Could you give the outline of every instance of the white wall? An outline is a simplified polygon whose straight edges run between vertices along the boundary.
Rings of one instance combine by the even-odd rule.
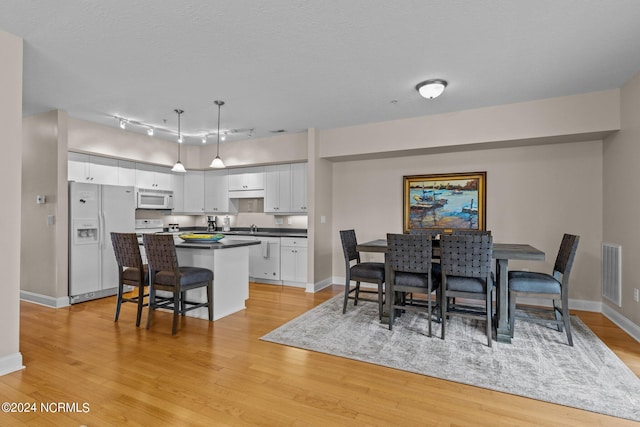
[[[0,369],[0,376],[22,368],[22,356],[19,351],[20,312],[19,305],[20,269],[20,245],[19,232],[21,225],[20,209],[21,205],[22,135],[22,82],[23,40],[0,30],[0,55],[2,62],[0,70],[0,123],[3,135],[0,142],[4,159],[3,166],[0,170],[0,178],[3,184],[3,205],[0,211],[0,223],[14,238],[7,241],[0,250],[0,270],[3,276],[0,292]]]
[[[511,262],[512,267],[551,272],[562,236],[565,232],[580,235],[581,239],[571,279],[570,297],[577,300],[600,301],[600,244],[602,240],[602,141],[585,142],[496,149],[381,159],[340,162],[333,164],[333,273],[334,277],[344,277],[344,264],[338,230],[355,228],[359,242],[385,237],[387,232],[402,233],[403,175],[487,171],[487,201],[486,205],[487,229],[491,230],[496,242],[511,243],[528,243],[546,252],[546,262]],[[380,256],[371,254],[363,258],[381,260]]]
[[[640,232],[638,226],[638,218],[640,218],[640,180],[638,176],[640,157],[640,74],[638,74],[621,88],[621,131],[605,140],[604,147],[604,198],[603,202],[604,218],[604,241],[622,245],[622,307],[618,308],[607,300],[603,300],[607,307],[619,313],[637,325],[640,325],[640,303],[633,301],[633,288],[640,289],[640,276],[636,269],[640,259]]]

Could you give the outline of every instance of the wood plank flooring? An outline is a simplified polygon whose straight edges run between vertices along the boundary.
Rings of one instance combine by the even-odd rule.
[[[107,298],[57,310],[21,301],[21,351],[27,369],[0,377],[0,401],[36,403],[38,411],[26,413],[0,413],[0,425],[61,426],[110,426],[114,425],[153,426],[271,425],[288,426],[370,425],[375,426],[499,426],[540,425],[549,426],[638,425],[629,421],[350,360],[260,341],[259,337],[343,290],[342,286],[333,286],[315,294],[307,294],[301,289],[251,283],[248,309],[212,323],[194,318],[182,318],[178,335],[171,337],[171,314],[158,312],[151,330],[135,327],[135,305],[124,303],[119,322],[113,322],[115,298]],[[636,374],[640,374],[640,345],[601,314],[577,312],[580,317]],[[42,411],[40,404],[69,403],[69,410]],[[88,411],[83,411],[83,403],[88,403]]]

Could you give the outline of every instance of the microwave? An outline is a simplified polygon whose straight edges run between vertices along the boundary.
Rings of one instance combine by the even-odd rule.
[[[173,192],[169,191],[152,189],[136,188],[136,200],[137,202],[136,207],[139,209],[173,209]]]

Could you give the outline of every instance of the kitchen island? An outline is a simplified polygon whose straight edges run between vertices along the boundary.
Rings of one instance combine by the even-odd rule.
[[[240,240],[228,241],[222,240],[215,243],[176,243],[176,252],[180,266],[190,266],[206,268],[212,270],[214,274],[213,289],[213,316],[214,321],[247,308],[244,303],[249,296],[249,247],[253,245],[259,245],[260,241],[248,240]],[[207,302],[206,287],[188,291],[188,300],[196,302]],[[208,313],[206,308],[199,308],[186,313],[187,316],[208,319]]]

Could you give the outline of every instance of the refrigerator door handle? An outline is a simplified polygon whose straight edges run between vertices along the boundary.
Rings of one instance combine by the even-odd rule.
[[[100,219],[100,244],[101,248],[105,249],[105,234],[106,222],[104,214],[104,212],[101,212],[99,217]]]

